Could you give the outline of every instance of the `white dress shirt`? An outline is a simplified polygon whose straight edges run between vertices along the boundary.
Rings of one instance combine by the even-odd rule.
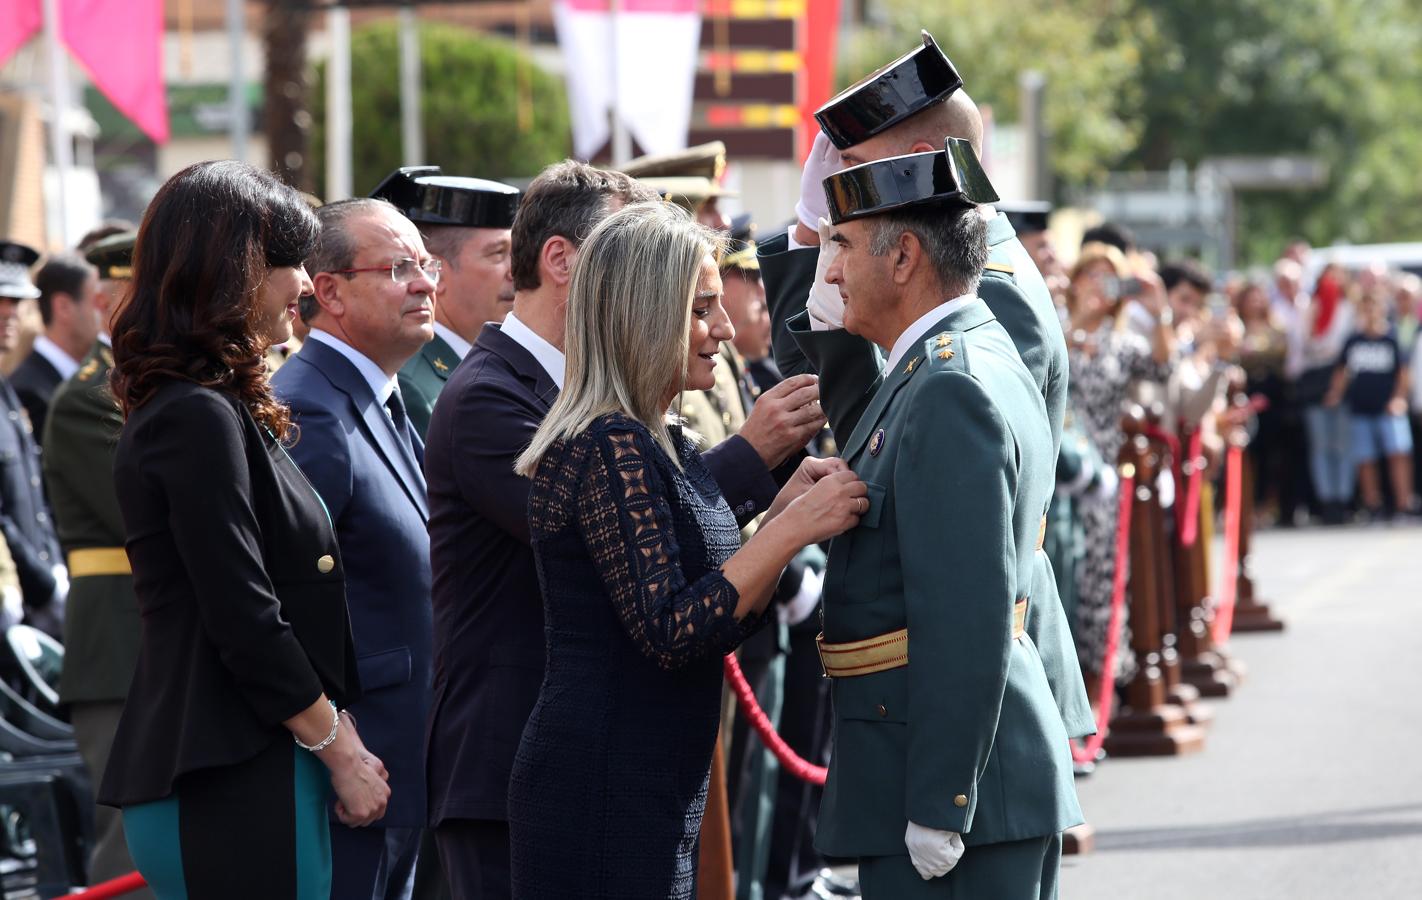
[[[312,328],[307,341],[313,340],[333,348],[352,363],[367,381],[379,402],[384,406],[393,392],[397,389],[397,376],[388,376],[370,359],[339,338],[319,328]]]
[[[510,312],[505,318],[501,326],[502,333],[530,352],[549,375],[561,391],[563,389],[566,360],[563,352],[535,333]]]
[[[940,304],[923,315],[906,329],[895,342],[891,350],[885,369],[886,373],[892,372],[911,347],[927,337],[927,331],[947,315],[958,310],[977,298],[976,294],[966,294]]]
[[[80,362],[71,357],[53,341],[43,334],[39,334],[33,341],[33,350],[49,362],[59,373],[62,380],[67,380],[79,370]]]
[[[435,333],[439,338],[443,339],[461,360],[466,356],[472,347],[471,343],[440,322],[435,321],[433,325]]]

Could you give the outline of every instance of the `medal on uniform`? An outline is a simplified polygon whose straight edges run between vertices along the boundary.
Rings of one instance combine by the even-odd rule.
[[[885,432],[882,428],[875,432],[871,438],[869,448],[869,452],[871,456],[877,456],[884,446],[885,438]]]

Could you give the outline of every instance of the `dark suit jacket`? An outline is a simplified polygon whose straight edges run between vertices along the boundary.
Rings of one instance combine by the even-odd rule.
[[[234,764],[252,758],[276,741],[292,741],[282,722],[309,707],[323,691],[342,706],[359,695],[344,594],[344,571],[333,528],[320,500],[281,447],[235,398],[187,382],[173,381],[128,417],[115,456],[115,478],[142,620],[143,637],[138,663],[99,795],[100,802],[119,807],[169,796],[176,777],[197,769]]]
[[[329,508],[346,564],[346,590],[364,698],[352,706],[362,740],[390,771],[391,798],[382,825],[390,827],[422,827],[425,821],[424,768],[421,740],[430,698],[431,658],[430,555],[427,527],[428,509],[417,440],[415,456],[402,445],[384,407],[357,368],[336,350],[310,339],[272,378],[277,395],[289,404],[300,434],[289,450]]]
[[[430,530],[435,612],[435,685],[427,742],[430,825],[449,819],[505,819],[509,774],[520,737],[538,695],[545,663],[542,602],[530,540],[527,510],[530,481],[513,473],[513,462],[527,445],[557,395],[557,386],[529,352],[489,323],[439,396],[430,425],[426,462],[431,507]],[[703,455],[732,508],[754,499],[757,511],[768,507],[778,487],[749,442],[734,436]]]
[[[60,373],[49,360],[37,352],[31,351],[10,375],[10,382],[29,416],[37,444],[42,442],[46,417],[53,394],[64,380]]]
[[[19,398],[6,380],[0,377],[0,528],[13,556],[26,606],[41,608],[50,603],[56,585],[52,567],[61,561],[60,549],[43,490],[39,452]]]

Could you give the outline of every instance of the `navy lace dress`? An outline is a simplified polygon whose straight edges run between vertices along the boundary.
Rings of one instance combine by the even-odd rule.
[[[760,624],[758,616],[735,622],[738,593],[717,568],[740,547],[737,522],[690,441],[681,443],[679,470],[644,426],[620,414],[601,417],[585,432],[550,449],[535,474],[529,505],[533,543],[544,600],[548,664],[536,706],[525,729],[511,775],[508,809],[514,897],[523,900],[590,898],[641,900],[694,897],[697,845],[722,697],[722,658]]]

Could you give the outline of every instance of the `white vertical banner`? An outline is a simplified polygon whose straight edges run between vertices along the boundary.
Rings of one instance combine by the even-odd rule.
[[[575,155],[586,160],[607,143],[611,135],[609,113],[614,110],[645,153],[667,153],[685,148],[691,113],[695,73],[698,61],[701,19],[698,0],[555,0],[553,10],[559,44],[564,54]]]

